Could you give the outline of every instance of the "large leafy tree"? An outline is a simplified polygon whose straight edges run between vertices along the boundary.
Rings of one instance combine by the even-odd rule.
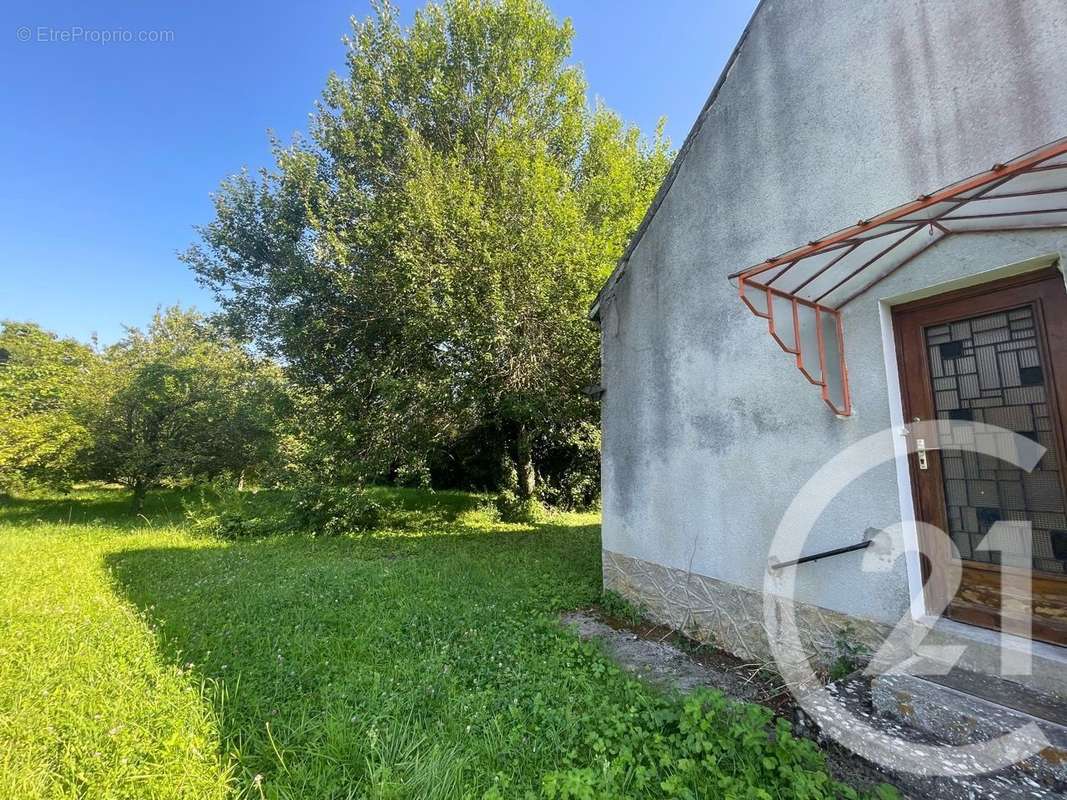
[[[569,22],[558,24],[539,0],[449,0],[419,11],[409,29],[401,28],[390,5],[377,6],[375,17],[355,25],[348,46],[348,75],[330,77],[307,139],[276,149],[277,169],[228,179],[216,195],[216,219],[201,230],[203,241],[184,256],[201,279],[216,290],[231,326],[285,359],[292,376],[331,412],[328,432],[348,462],[375,473],[421,463],[431,451],[480,426],[502,431],[501,446],[515,466],[521,495],[536,489],[532,455],[536,438],[594,417],[595,410],[580,388],[596,379],[598,342],[584,316],[588,303],[620,254],[669,165],[669,151],[659,132],[651,144],[600,104],[590,110],[581,69],[567,63],[573,33]]]
[[[98,405],[99,359],[92,349],[71,339],[63,339],[33,323],[5,322],[0,325],[0,490],[27,483],[65,486],[84,474],[91,445],[90,422]]]
[[[104,352],[106,378],[100,383],[107,399],[93,422],[94,467],[98,475],[127,484],[134,490],[134,506],[139,511],[147,490],[162,479],[213,478],[227,473],[236,475],[265,463],[274,452],[276,421],[284,396],[279,369],[272,364],[256,359],[197,312],[173,308],[156,315],[147,330],[129,329],[124,339]]]

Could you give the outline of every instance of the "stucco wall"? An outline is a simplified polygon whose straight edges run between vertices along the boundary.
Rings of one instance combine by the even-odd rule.
[[[952,236],[845,310],[846,351],[855,407],[853,418],[837,419],[739,300],[726,275],[1067,134],[1067,4],[1060,0],[888,0],[768,0],[752,23],[750,34],[665,198],[600,312],[603,341],[604,550],[758,589],[762,586],[767,547],[787,505],[808,478],[843,447],[890,425],[890,408],[878,299],[1067,248],[1067,231]],[[806,566],[798,574],[798,600],[865,618],[891,623],[907,612],[908,594],[904,561],[889,573],[861,574],[853,554]],[[884,528],[901,518],[895,467],[889,463],[852,485],[825,513],[808,544],[811,551],[857,542],[868,527]]]

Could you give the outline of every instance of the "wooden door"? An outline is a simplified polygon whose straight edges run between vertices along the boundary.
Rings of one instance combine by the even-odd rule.
[[[927,608],[945,608],[944,615],[962,622],[996,629],[1028,617],[1033,638],[1067,646],[1067,494],[1064,431],[1067,407],[1067,292],[1062,274],[1055,268],[930,298],[893,309],[905,419],[975,421],[1006,428],[1038,442],[1048,449],[1034,470],[1027,472],[1003,461],[942,440],[928,452],[924,469],[915,453],[909,458],[917,519],[931,524],[945,533],[919,532]],[[979,545],[994,524],[1001,521],[1030,523],[1029,557],[982,549]],[[963,570],[959,588],[950,596],[947,565],[958,555]],[[1028,576],[1023,559],[1032,562]]]

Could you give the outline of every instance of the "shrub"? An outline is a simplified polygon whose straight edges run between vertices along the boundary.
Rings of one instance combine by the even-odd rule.
[[[339,535],[350,532],[372,530],[382,525],[386,509],[381,503],[371,497],[362,486],[334,486],[308,482],[299,486],[294,493],[292,506],[295,522],[302,528],[310,529],[313,533],[325,535]]]
[[[502,455],[507,449],[507,442],[499,423],[487,422],[475,427],[435,450],[429,458],[430,482],[434,487],[446,489],[459,489],[473,491],[495,491],[505,485],[507,464]]]
[[[211,488],[201,491],[195,500],[182,500],[182,506],[187,520],[192,531],[199,534],[230,540],[268,536],[282,531],[287,527],[285,519],[253,491]]]
[[[573,424],[558,426],[535,440],[534,457],[540,481],[539,494],[543,501],[554,507],[570,510],[592,509],[599,504],[600,486],[600,450],[601,440],[599,426],[588,421]]]
[[[495,497],[495,506],[501,522],[518,523],[538,522],[544,519],[545,511],[543,506],[537,498],[522,498],[512,489],[506,488]]]
[[[598,425],[589,421],[556,425],[534,438],[532,454],[538,481],[538,497],[547,506],[568,510],[594,509],[599,504],[600,482],[600,434]],[[454,488],[477,491],[497,491],[515,486],[514,466],[509,456],[509,438],[499,423],[486,423],[475,428],[435,452],[429,461],[429,481],[436,488]]]

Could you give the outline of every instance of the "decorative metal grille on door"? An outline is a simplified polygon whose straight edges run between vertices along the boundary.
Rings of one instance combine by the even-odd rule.
[[[1014,309],[925,328],[925,340],[929,353],[935,412],[939,419],[978,421],[1006,428],[1036,441],[1048,449],[1036,468],[1028,473],[998,458],[953,448],[953,443],[941,441],[941,460],[950,536],[965,560],[1010,565],[1012,554],[979,549],[979,543],[997,521],[1027,521],[1031,522],[1033,567],[1040,571],[1067,574],[1067,511],[1060,472],[1061,462],[1046,399],[1046,367],[1037,337],[1035,312],[1030,305]],[[971,435],[962,429],[955,436]]]

